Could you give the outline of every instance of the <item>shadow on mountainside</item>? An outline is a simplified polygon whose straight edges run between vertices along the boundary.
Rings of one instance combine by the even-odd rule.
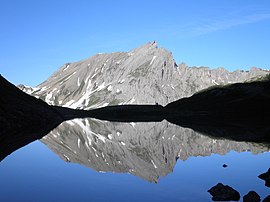
[[[51,106],[41,100],[24,93],[15,86],[0,76],[0,146],[1,150],[0,155],[0,161],[8,155],[19,148],[24,146],[33,141],[41,138],[64,121],[76,118],[94,118],[111,121],[120,122],[154,122],[161,121],[165,119],[172,123],[176,124],[183,127],[187,127],[207,135],[223,138],[227,138],[239,141],[247,141],[270,144],[270,129],[269,125],[270,113],[270,77],[269,75],[261,81],[256,81],[248,83],[236,84],[208,89],[195,94],[188,98],[181,99],[171,103],[164,107],[159,105],[131,105],[111,106],[87,111],[85,110],[76,110],[63,107]]]

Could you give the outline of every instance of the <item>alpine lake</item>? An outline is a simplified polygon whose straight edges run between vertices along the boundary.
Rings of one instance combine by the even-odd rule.
[[[82,202],[91,201],[96,202],[115,201],[138,202],[151,201],[158,202],[164,201],[168,202],[181,201],[212,201],[212,197],[207,191],[218,183],[228,185],[239,192],[241,196],[240,202],[249,191],[256,191],[262,200],[270,194],[269,187],[265,186],[265,181],[257,177],[270,168],[270,156],[268,144],[232,140],[223,138],[217,138],[175,125],[166,121],[158,122],[150,122],[124,123],[103,121],[95,119],[75,119],[64,122],[40,140],[31,143],[7,156],[0,164],[0,202],[40,202],[44,201],[69,202]]]

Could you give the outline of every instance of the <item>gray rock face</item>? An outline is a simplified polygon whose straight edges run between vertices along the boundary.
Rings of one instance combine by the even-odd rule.
[[[222,139],[213,139],[195,132],[193,130],[177,126],[166,121],[153,123],[116,123],[91,119],[75,119],[63,123],[48,135],[44,137],[41,141],[59,156],[59,157],[68,162],[78,163],[91,168],[97,171],[110,172],[130,173],[151,182],[158,182],[159,177],[164,176],[172,172],[177,160],[178,159],[185,160],[192,156],[209,156],[214,153],[223,155],[232,150],[239,152],[250,151],[257,153],[270,150],[267,147],[257,144],[238,142]]]
[[[174,60],[172,54],[164,48],[158,48],[156,43],[152,42],[144,45],[129,52],[120,52],[108,54],[98,54],[78,62],[68,63],[64,65],[43,83],[33,89],[21,87],[25,91],[44,100],[49,104],[81,109],[87,109],[100,107],[110,105],[133,104],[153,104],[157,103],[164,105],[181,98],[190,96],[198,91],[213,85],[240,82],[269,73],[268,71],[252,67],[250,71],[241,71],[229,72],[222,68],[211,70],[206,67],[189,67],[184,64],[177,65]]]

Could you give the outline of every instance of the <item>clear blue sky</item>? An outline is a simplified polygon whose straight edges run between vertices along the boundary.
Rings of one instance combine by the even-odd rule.
[[[76,61],[89,57],[97,53],[104,52],[128,51],[149,41],[156,40],[160,46],[172,51],[177,63],[185,62],[190,66],[209,66],[210,68],[223,67],[229,70],[242,69],[248,69],[253,66],[270,69],[270,0],[264,0],[146,0],[101,0],[95,1],[83,0],[0,0],[0,73],[13,83],[18,84],[22,83],[27,85],[34,86],[45,80],[64,63]]]

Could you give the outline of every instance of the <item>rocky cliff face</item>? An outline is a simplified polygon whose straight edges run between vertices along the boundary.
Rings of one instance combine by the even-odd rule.
[[[21,86],[24,91],[42,99],[49,104],[81,109],[88,109],[111,105],[132,104],[153,104],[157,103],[163,105],[181,98],[190,96],[198,91],[213,85],[240,82],[258,76],[267,74],[268,72],[257,68],[253,68],[249,71],[241,71],[229,72],[222,68],[211,70],[206,67],[188,67],[184,64],[177,65],[174,60],[172,54],[164,48],[158,48],[156,43],[152,42],[144,45],[129,52],[120,52],[108,54],[98,54],[78,62],[68,63],[64,65],[49,78],[36,88],[32,88]]]
[[[257,153],[270,150],[267,146],[257,144],[241,142],[236,142],[224,139],[213,139],[195,132],[193,130],[177,126],[166,121],[153,123],[116,123],[91,119],[75,119],[63,123],[48,135],[44,137],[41,141],[64,160],[68,162],[78,163],[91,168],[97,171],[108,172],[130,173],[151,182],[157,182],[159,178],[172,172],[177,160],[178,159],[185,160],[193,156],[208,156],[215,153],[223,155],[232,150],[239,152],[250,151]]]

